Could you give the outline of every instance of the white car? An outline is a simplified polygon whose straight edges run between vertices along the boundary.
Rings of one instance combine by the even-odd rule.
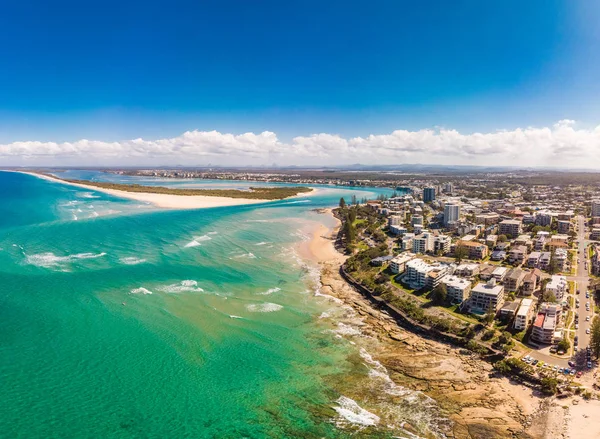
[[[590,334],[590,329],[588,329],[590,328],[586,329],[586,334]]]
[[[590,316],[586,316],[586,321],[590,321]]]
[[[576,330],[580,327],[579,326],[578,324],[575,324],[575,328]]]

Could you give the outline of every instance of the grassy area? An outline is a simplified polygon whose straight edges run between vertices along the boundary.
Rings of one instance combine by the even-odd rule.
[[[59,179],[68,183],[80,184],[105,189],[119,190],[128,192],[161,194],[185,196],[202,196],[253,199],[268,200],[279,200],[303,193],[307,193],[313,190],[307,187],[250,187],[248,191],[231,189],[180,189],[158,186],[146,186],[135,184],[120,184],[104,182],[95,182],[84,180]]]
[[[367,223],[367,220],[365,219],[357,219],[353,222],[353,226],[356,226],[361,225]]]

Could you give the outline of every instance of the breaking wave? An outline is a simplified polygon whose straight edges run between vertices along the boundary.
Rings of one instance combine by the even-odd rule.
[[[203,292],[204,290],[198,286],[197,282],[193,280],[184,280],[177,284],[173,284],[165,286],[158,288],[159,291],[167,293],[195,292]]]
[[[58,256],[51,252],[50,252],[31,255],[26,255],[25,263],[27,264],[45,268],[50,268],[63,266],[82,259],[93,259],[102,257],[106,255],[104,252],[96,254],[87,252],[64,256]]]
[[[350,424],[362,426],[373,426],[378,424],[380,420],[378,416],[362,408],[352,399],[341,395],[336,402],[338,405],[332,408],[338,413],[338,417],[335,420],[336,425],[343,426]]]
[[[247,310],[251,312],[261,312],[265,313],[270,312],[275,312],[280,310],[283,309],[283,306],[278,304],[272,303],[266,303],[262,304],[250,304],[246,306]]]
[[[126,265],[135,265],[140,264],[146,262],[146,259],[135,257],[122,257],[124,258],[120,258],[120,262]]]
[[[149,290],[145,288],[141,287],[140,288],[136,288],[131,290],[130,293],[133,294],[141,294],[145,295],[154,294]]]

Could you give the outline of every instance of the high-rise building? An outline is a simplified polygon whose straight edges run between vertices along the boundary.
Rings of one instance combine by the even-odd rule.
[[[426,202],[430,202],[435,200],[435,192],[436,194],[435,188],[431,187],[425,187],[423,191],[423,201]]]
[[[592,200],[591,205],[591,216],[594,217],[600,217],[600,200]]]
[[[458,221],[460,217],[460,205],[456,204],[446,204],[444,207],[444,225],[447,226]]]

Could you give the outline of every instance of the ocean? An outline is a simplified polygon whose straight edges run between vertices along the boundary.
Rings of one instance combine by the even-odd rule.
[[[0,438],[284,438],[417,437],[402,429],[403,421],[436,437],[436,404],[420,393],[396,387],[368,351],[370,341],[361,336],[359,317],[347,306],[319,293],[318,268],[297,255],[298,242],[309,239],[311,227],[320,222],[333,226],[332,219],[313,210],[337,205],[340,197],[373,198],[392,189],[321,187],[315,195],[256,205],[181,211],[155,209],[150,205],[39,179],[29,175],[0,171],[0,381]],[[70,171],[65,177],[190,187],[249,187],[253,183],[193,180],[153,181],[86,171]],[[389,393],[389,401],[365,406],[357,389]]]

